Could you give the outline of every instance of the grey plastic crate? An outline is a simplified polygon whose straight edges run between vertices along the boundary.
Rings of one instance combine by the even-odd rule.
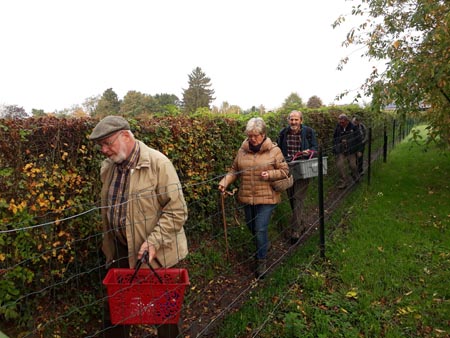
[[[289,169],[292,176],[293,174],[294,180],[300,179],[304,179],[318,176],[318,170],[319,172],[318,163],[318,158],[315,158],[307,160],[297,160],[289,162]],[[327,157],[322,157],[323,161],[323,175],[327,175]]]

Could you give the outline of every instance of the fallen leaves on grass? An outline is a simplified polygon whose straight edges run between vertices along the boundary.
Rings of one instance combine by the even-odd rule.
[[[354,300],[358,299],[358,294],[356,290],[357,289],[352,289],[346,293],[346,297],[350,299],[354,299]]]

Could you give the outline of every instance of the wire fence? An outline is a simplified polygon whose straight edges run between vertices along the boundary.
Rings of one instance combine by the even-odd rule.
[[[28,251],[26,259],[12,266],[1,265],[0,282],[4,291],[10,280],[4,278],[7,272],[16,271],[15,282],[19,280],[24,288],[30,287],[25,295],[1,294],[0,299],[7,321],[0,327],[19,337],[97,337],[108,336],[108,332],[101,328],[103,307],[109,296],[101,285],[107,271],[101,247],[103,232],[83,238],[83,230],[78,234],[68,234],[61,230],[55,233],[53,226],[76,220],[80,227],[90,227],[93,219],[98,219],[100,208],[96,205],[76,205],[56,218],[50,213],[34,224],[13,224],[0,232],[7,241],[9,236],[20,236],[26,249],[28,239],[54,236],[53,245],[38,252]],[[236,195],[231,193],[224,198],[217,189],[218,182],[226,173],[222,173],[216,177],[197,184],[211,186],[210,193],[217,196],[217,206],[203,222],[201,232],[194,223],[187,222],[185,228],[188,239],[190,254],[177,267],[185,269],[189,272],[190,284],[185,291],[185,297],[181,312],[181,337],[213,337],[223,318],[245,301],[252,289],[259,285],[254,273],[254,240],[245,225],[242,206],[237,202]],[[339,176],[333,151],[333,144],[321,144],[321,156],[326,156],[327,171],[322,183],[316,178],[311,179],[304,209],[306,229],[296,244],[289,241],[291,212],[288,196],[284,192],[282,201],[276,208],[272,217],[269,231],[271,246],[269,253],[267,269],[269,273],[296,251],[314,232],[323,231],[317,250],[300,269],[305,272],[326,246],[325,239],[332,235],[333,225],[321,226],[321,222],[327,223],[333,213],[339,213],[339,207],[349,192],[359,185],[370,184],[370,178],[380,164],[386,162],[389,151],[408,134],[412,127],[412,122],[397,133],[395,126],[376,125],[369,128],[369,139],[365,146],[363,173],[360,179],[341,189],[336,188]],[[134,325],[131,330],[131,337],[155,337],[155,325]],[[281,295],[263,324],[250,334],[255,338],[280,307],[290,288],[285,294]],[[48,265],[47,271],[37,271],[33,269],[34,263],[44,260]],[[201,199],[187,205],[188,209],[195,210],[195,204],[207,203]],[[299,274],[289,285],[295,285],[303,274]],[[29,283],[35,276],[39,276],[39,283]],[[20,319],[22,311],[32,315]],[[323,206],[319,205],[320,194],[323,194]],[[91,247],[99,248],[96,252],[88,251]],[[39,297],[39,304],[30,310],[29,303],[34,307]],[[20,313],[15,319],[14,313]],[[29,271],[34,271],[33,277]]]

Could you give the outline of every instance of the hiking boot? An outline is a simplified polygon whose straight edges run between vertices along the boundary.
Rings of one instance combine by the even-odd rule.
[[[257,259],[257,264],[255,273],[257,278],[264,279],[267,268],[266,264],[267,260],[265,259]]]
[[[291,236],[290,240],[290,244],[293,245],[297,243],[300,239],[300,238],[295,236]]]
[[[306,232],[306,228],[302,221],[302,227],[298,230],[293,230],[291,234],[290,243],[292,245],[296,244],[305,233]]]
[[[356,175],[352,175],[352,177],[355,183],[358,183],[360,179],[360,174],[359,173]]]
[[[300,232],[296,231],[292,231],[291,237],[290,240],[290,244],[292,245],[296,244],[299,240],[300,238]]]

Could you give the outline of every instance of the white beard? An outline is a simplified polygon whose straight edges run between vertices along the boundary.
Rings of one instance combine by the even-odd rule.
[[[127,156],[124,148],[122,144],[121,144],[120,148],[117,153],[118,154],[110,156],[110,158],[114,163],[119,164],[126,160]]]

